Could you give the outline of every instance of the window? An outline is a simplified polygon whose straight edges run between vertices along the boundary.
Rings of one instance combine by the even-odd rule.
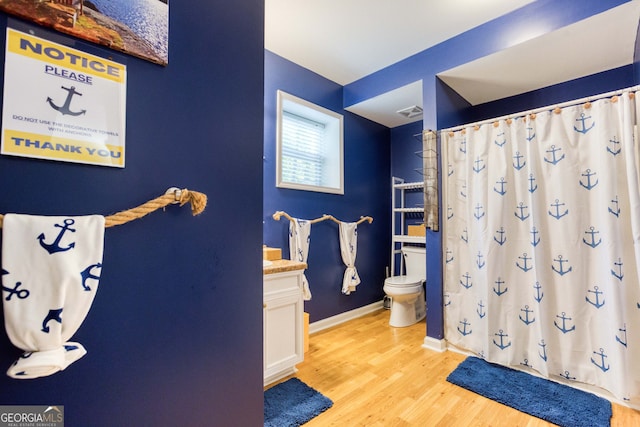
[[[281,91],[278,91],[277,141],[276,182],[277,187],[339,194],[344,194],[343,175],[343,119],[341,115]]]

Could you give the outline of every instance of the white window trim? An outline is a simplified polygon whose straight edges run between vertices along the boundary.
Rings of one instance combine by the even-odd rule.
[[[282,91],[278,89],[277,94],[277,109],[276,113],[277,117],[276,136],[276,186],[279,188],[284,188],[327,193],[344,195],[344,156],[343,133],[343,117],[342,115]],[[325,124],[333,133],[337,133],[338,137],[336,142],[338,147],[332,151],[337,151],[338,159],[334,159],[339,164],[339,178],[336,186],[317,186],[283,181],[281,160],[282,156],[282,111],[285,109],[290,112]]]

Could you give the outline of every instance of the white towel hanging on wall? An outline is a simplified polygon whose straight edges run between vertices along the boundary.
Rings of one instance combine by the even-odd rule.
[[[339,222],[340,244],[342,259],[347,268],[346,269],[344,275],[342,289],[343,294],[348,295],[356,290],[356,286],[361,282],[357,271],[355,267],[355,263],[357,250],[357,223],[351,223]]]
[[[289,239],[290,259],[306,263],[308,258],[311,226],[311,221],[294,218],[290,221],[289,232]],[[304,273],[302,274],[303,288],[303,300],[310,300],[312,295],[311,294],[308,281]]]
[[[28,379],[51,375],[62,370],[85,355],[86,351],[81,344],[69,341],[86,317],[96,293],[102,265],[105,218],[99,215],[70,217],[38,216],[8,214],[4,216],[2,251],[2,282],[4,315],[7,334],[14,345],[25,351],[7,371],[8,376],[18,379]]]

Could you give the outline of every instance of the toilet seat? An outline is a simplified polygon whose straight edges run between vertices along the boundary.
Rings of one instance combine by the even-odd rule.
[[[419,277],[415,276],[393,276],[386,279],[385,280],[384,284],[388,286],[397,287],[405,287],[410,286],[421,285],[424,280]]]

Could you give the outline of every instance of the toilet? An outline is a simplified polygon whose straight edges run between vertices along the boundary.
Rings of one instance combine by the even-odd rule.
[[[394,276],[390,277],[385,280],[383,289],[386,295],[391,298],[391,311],[389,325],[395,327],[404,327],[412,325],[423,319],[426,313],[425,295],[423,285],[426,280],[426,249],[422,247],[404,246],[401,250],[402,256],[404,260],[406,275]]]

